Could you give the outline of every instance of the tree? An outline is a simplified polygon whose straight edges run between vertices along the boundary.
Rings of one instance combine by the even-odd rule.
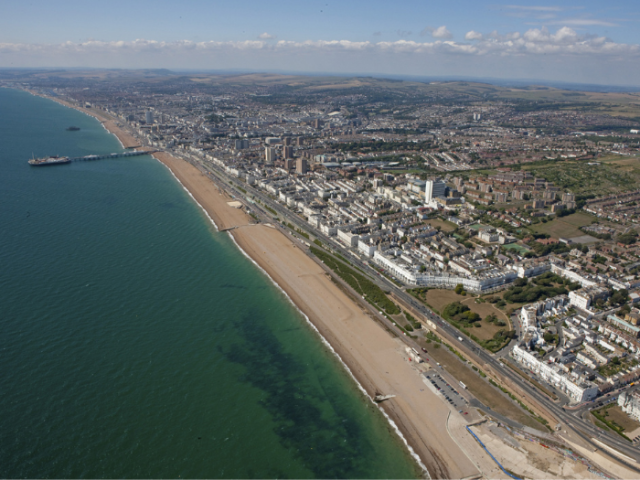
[[[615,304],[620,304],[625,303],[627,302],[629,297],[628,292],[627,290],[623,289],[621,290],[615,291],[611,296],[610,302],[612,305]]]
[[[514,281],[514,286],[517,287],[524,287],[528,282],[526,278],[519,278]]]
[[[455,291],[456,294],[461,295],[464,290],[463,285],[461,284],[457,284],[454,291]]]

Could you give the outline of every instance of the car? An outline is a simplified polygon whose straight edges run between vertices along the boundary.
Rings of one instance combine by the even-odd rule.
[[[421,347],[422,351],[426,353],[427,351],[427,349],[423,347],[422,348]]]
[[[464,415],[467,415],[468,413],[469,412],[464,412]]]

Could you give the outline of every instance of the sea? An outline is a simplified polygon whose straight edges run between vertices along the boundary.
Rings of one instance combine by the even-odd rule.
[[[164,165],[149,156],[103,160],[33,168],[26,163],[33,156],[102,154],[122,151],[122,145],[93,118],[49,100],[19,90],[0,88],[0,477],[11,478],[415,478],[423,475],[402,441],[378,409],[361,391],[347,370],[288,299],[237,247],[227,233],[219,233]],[[81,130],[66,131],[72,124]]]

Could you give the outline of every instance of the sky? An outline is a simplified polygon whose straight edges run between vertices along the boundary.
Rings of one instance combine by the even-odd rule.
[[[549,2],[508,0],[502,3],[477,0],[367,0],[318,1],[312,0],[181,0],[101,0],[33,0],[17,1],[5,0],[0,3],[0,67],[39,67],[148,68],[293,72],[487,78],[559,81],[577,83],[640,86],[640,0],[596,0]]]

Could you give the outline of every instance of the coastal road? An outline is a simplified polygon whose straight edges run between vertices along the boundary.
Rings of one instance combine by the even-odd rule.
[[[283,219],[300,229],[308,231],[336,252],[340,254],[364,272],[368,272],[374,282],[386,291],[391,291],[398,299],[436,324],[440,335],[462,353],[478,363],[488,365],[501,376],[507,379],[525,393],[523,400],[527,402],[527,396],[534,400],[560,421],[562,431],[569,436],[577,437],[592,448],[610,456],[591,438],[595,438],[635,460],[640,460],[640,451],[631,444],[622,439],[615,438],[582,418],[580,414],[576,415],[560,406],[519,375],[500,363],[498,358],[483,349],[412,296],[387,279],[356,255],[305,222],[296,214],[280,204],[264,193],[245,184],[240,185],[237,179],[230,178],[222,169],[207,163],[201,165],[220,179],[225,189],[231,189],[236,197],[248,197],[236,188],[242,188],[273,210]],[[640,473],[640,465],[612,457],[634,471]],[[408,337],[399,335],[405,343],[419,350],[419,346]],[[262,214],[268,215],[263,209]],[[464,341],[458,341],[459,336]]]

